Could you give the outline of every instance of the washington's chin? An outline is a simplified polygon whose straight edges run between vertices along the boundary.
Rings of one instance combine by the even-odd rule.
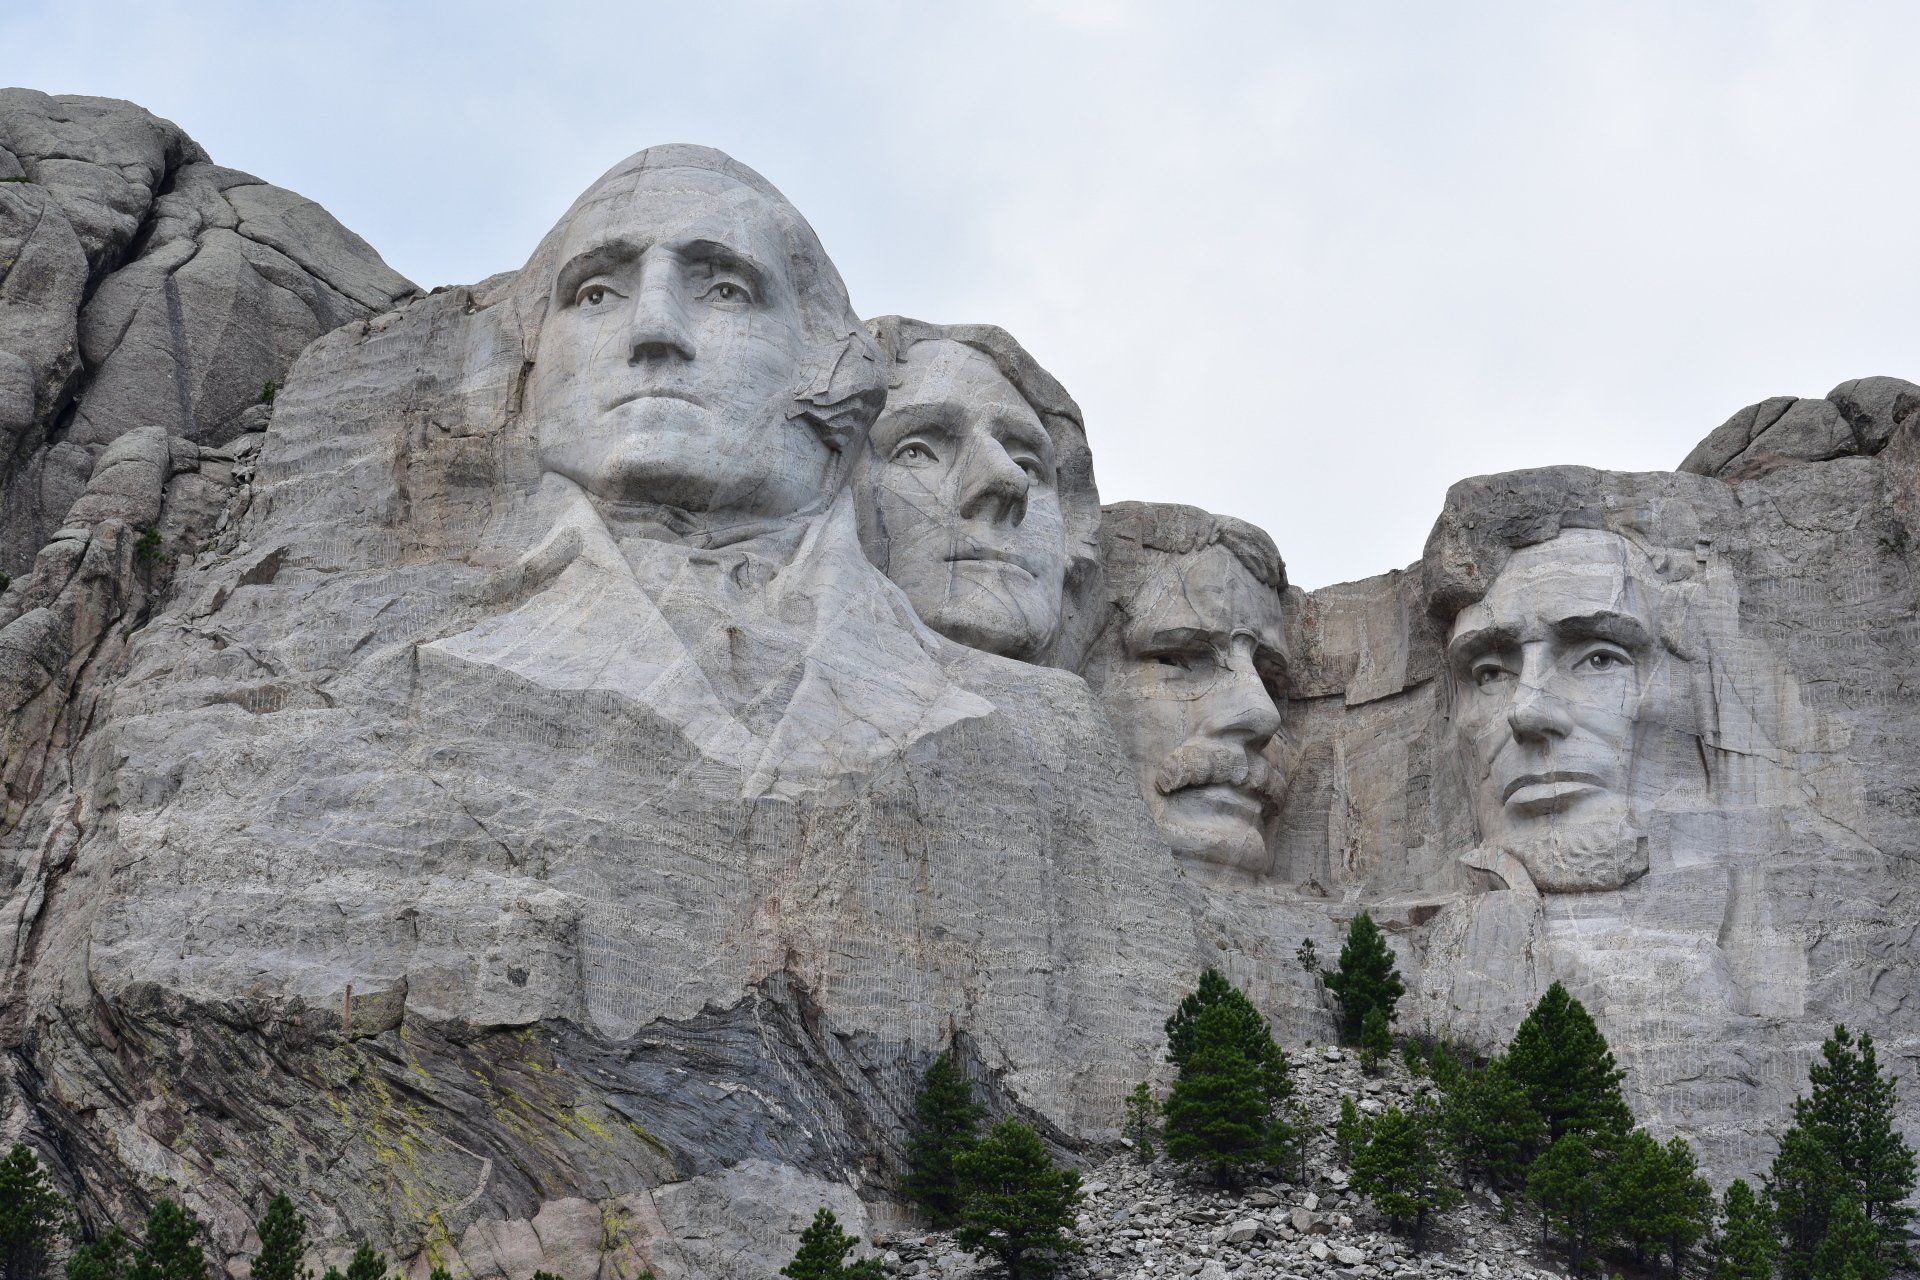
[[[1270,868],[1271,854],[1267,846],[1263,804],[1240,789],[1223,784],[1186,788],[1158,799],[1157,823],[1177,853],[1191,860],[1254,875],[1263,874]]]
[[[613,503],[655,504],[695,511],[738,511],[742,514],[774,516],[796,511],[819,499],[829,464],[821,458],[815,475],[810,458],[780,456],[775,440],[750,437],[739,427],[725,427],[710,411],[683,401],[655,398],[623,406],[596,424],[597,429],[572,438],[556,439],[544,432],[540,452],[543,467],[575,481],[597,497]],[[637,405],[646,405],[646,413],[609,421]]]
[[[1016,594],[1002,585],[997,591],[979,587],[961,593],[961,599],[943,590],[937,600],[925,605],[910,592],[909,597],[929,627],[952,640],[970,648],[1022,660],[1032,659],[1044,651],[1058,627],[1058,605],[1049,608],[1033,580],[1022,571],[1027,590]]]

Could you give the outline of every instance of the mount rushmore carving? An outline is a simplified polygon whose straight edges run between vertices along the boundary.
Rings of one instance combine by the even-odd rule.
[[[1842,1019],[1913,1058],[1920,727],[1920,388],[1884,377],[1741,411],[1670,474],[1544,468],[1456,484],[1416,566],[1309,593],[1288,584],[1280,547],[1245,521],[1164,503],[1099,504],[1098,429],[1012,335],[988,325],[859,318],[814,230],[758,173],[698,146],[643,150],[590,187],[517,272],[422,296],[311,204],[210,164],[177,129],[122,103],[0,94],[0,376],[8,432],[0,668],[9,699],[0,848],[1,1124],[35,1137],[93,1218],[176,1188],[238,1255],[266,1187],[294,1191],[324,1231],[488,1274],[712,1275],[777,1258],[818,1203],[856,1224],[889,1218],[914,1080],[950,1048],[992,1100],[1070,1149],[1112,1139],[1131,1083],[1160,1070],[1160,1022],[1202,966],[1225,969],[1294,1041],[1328,1037],[1332,1020],[1296,944],[1330,945],[1362,908],[1385,923],[1411,985],[1402,1023],[1493,1044],[1556,978],[1590,1004],[1619,1053],[1638,1113],[1697,1141],[1716,1178],[1753,1171],[1823,1032]],[[260,342],[210,347],[196,289]],[[131,336],[162,317],[177,329],[170,357]]]

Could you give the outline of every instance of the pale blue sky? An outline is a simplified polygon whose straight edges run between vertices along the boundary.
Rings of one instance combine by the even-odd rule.
[[[1004,324],[1062,379],[1084,407],[1104,497],[1178,500],[1249,518],[1271,530],[1302,586],[1368,575],[1415,559],[1449,482],[1470,474],[1558,462],[1664,470],[1737,407],[1776,393],[1819,395],[1844,378],[1881,372],[1920,379],[1920,94],[1913,88],[1920,5],[1806,4],[966,3],[185,3],[12,0],[0,7],[0,79],[46,90],[128,97],[183,125],[216,159],[316,198],[421,285],[465,282],[518,265],[579,189],[625,153],[665,140],[715,144],[763,171],[813,220],[863,313]]]

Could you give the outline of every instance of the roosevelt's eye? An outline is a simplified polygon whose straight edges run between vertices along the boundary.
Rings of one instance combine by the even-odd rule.
[[[924,442],[913,440],[904,443],[897,447],[892,456],[892,461],[910,466],[923,466],[939,461],[933,451]]]
[[[1598,673],[1613,672],[1632,665],[1631,658],[1615,649],[1598,649],[1584,656],[1575,664],[1576,669]]]

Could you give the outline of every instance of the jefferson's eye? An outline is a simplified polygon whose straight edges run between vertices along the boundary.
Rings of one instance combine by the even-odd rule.
[[[892,456],[892,461],[913,466],[926,465],[937,461],[936,456],[928,446],[918,441],[910,441],[897,448]]]
[[[1031,458],[1018,458],[1015,462],[1029,477],[1036,484],[1048,484],[1048,478],[1042,465],[1038,460]]]
[[[750,296],[745,288],[734,282],[722,280],[714,283],[706,292],[705,297],[728,303],[740,303],[748,301]]]

